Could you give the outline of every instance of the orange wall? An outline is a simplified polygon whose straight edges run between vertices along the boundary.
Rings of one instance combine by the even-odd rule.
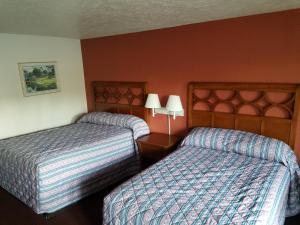
[[[94,80],[133,81],[148,81],[149,92],[154,92],[159,94],[163,103],[169,94],[177,94],[181,96],[184,106],[186,102],[186,86],[189,81],[225,82],[263,82],[286,83],[300,83],[300,9],[288,11],[230,19],[157,30],[100,38],[81,40],[87,92],[88,105],[91,110],[90,90],[90,82]],[[149,120],[151,131],[167,132],[167,121],[165,116],[158,116]],[[171,127],[175,133],[184,130],[186,126],[186,117],[182,118],[178,117]],[[296,150],[300,152],[300,142]]]

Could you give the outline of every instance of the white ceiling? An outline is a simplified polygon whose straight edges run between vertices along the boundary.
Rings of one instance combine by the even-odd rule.
[[[300,0],[0,0],[0,33],[30,34],[77,38],[88,38],[135,32],[201,22],[256,14],[291,9],[296,8],[300,8]]]

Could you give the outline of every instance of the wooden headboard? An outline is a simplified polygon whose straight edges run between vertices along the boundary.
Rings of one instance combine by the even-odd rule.
[[[299,112],[300,90],[298,85],[282,84],[228,83],[207,83],[193,82],[188,84],[188,128],[200,126],[243,130],[282,140],[293,148],[295,143],[295,136],[297,120]]]
[[[92,84],[93,88],[94,104],[94,111],[103,111],[117,113],[129,114],[137,116],[147,121],[147,112],[144,106],[146,100],[147,86],[147,82],[124,82],[94,81]]]

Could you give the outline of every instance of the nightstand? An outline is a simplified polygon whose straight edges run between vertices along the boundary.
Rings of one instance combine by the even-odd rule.
[[[152,133],[150,134],[142,137],[137,140],[137,142],[143,165],[144,168],[160,160],[166,156],[170,153],[175,150],[181,139],[181,138],[173,135],[169,136],[168,134],[156,133]]]

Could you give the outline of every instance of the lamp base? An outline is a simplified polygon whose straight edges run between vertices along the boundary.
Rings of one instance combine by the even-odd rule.
[[[170,119],[170,114],[168,114],[168,133],[170,138],[171,132],[171,127],[170,122],[171,124]]]

